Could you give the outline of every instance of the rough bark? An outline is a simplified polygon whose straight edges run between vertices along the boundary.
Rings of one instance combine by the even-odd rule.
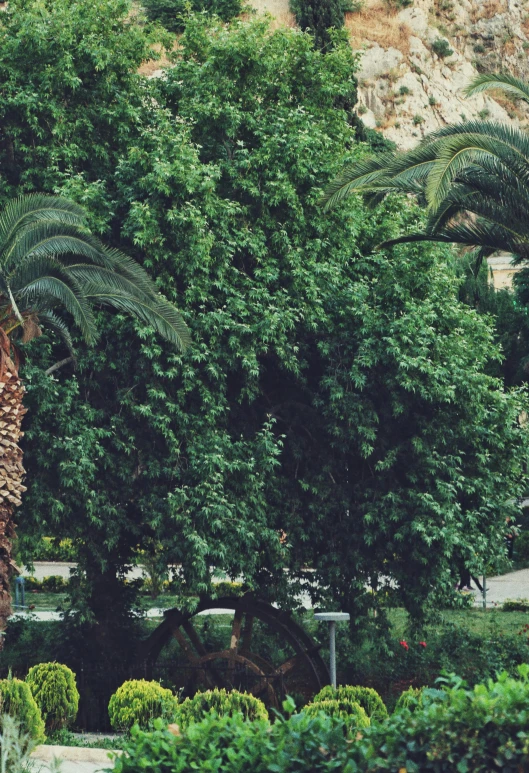
[[[25,472],[22,463],[22,452],[18,444],[21,435],[21,423],[26,410],[23,406],[24,388],[18,374],[18,369],[10,358],[3,356],[3,372],[0,376],[0,631],[4,632],[11,609],[11,597],[10,590],[11,580],[17,569],[12,557],[12,549],[15,532],[14,511],[21,503],[21,496],[26,489],[22,483]],[[0,635],[0,650],[3,644],[3,637]]]

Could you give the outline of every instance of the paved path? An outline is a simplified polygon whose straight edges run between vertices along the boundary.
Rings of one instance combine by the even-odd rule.
[[[59,773],[94,773],[110,768],[114,765],[109,757],[110,752],[102,749],[91,749],[79,747],[71,747],[47,745],[39,745],[31,756],[31,773],[49,773],[57,770],[56,761],[60,762]]]
[[[529,569],[524,569],[495,577],[487,578],[487,606],[492,605],[501,604],[508,599],[529,599]],[[479,591],[473,590],[477,603],[482,603],[482,595]],[[478,578],[481,582],[483,578]]]

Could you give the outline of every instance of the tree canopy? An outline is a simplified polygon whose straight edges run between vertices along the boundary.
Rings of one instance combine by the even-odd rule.
[[[375,245],[419,224],[419,212],[392,198],[372,213],[354,196],[327,216],[317,204],[324,189],[344,162],[364,157],[351,123],[356,56],[340,42],[326,54],[316,50],[310,36],[294,30],[271,30],[266,19],[225,25],[190,18],[165,77],[149,80],[135,73],[150,43],[148,28],[131,25],[124,3],[76,4],[79,25],[97,24],[98,36],[85,36],[81,50],[43,40],[57,79],[68,50],[67,72],[83,81],[83,96],[65,100],[63,81],[45,105],[32,101],[26,88],[13,139],[14,168],[1,179],[6,192],[24,186],[55,188],[88,207],[90,227],[140,260],[191,326],[194,344],[186,355],[177,354],[124,318],[99,314],[104,336],[97,351],[80,350],[77,371],[44,372],[54,361],[50,345],[29,350],[24,368],[30,410],[25,441],[29,488],[21,521],[27,535],[50,530],[76,540],[88,579],[75,599],[76,610],[117,620],[108,596],[138,545],[160,544],[168,561],[179,564],[184,585],[201,593],[210,588],[212,566],[245,579],[262,593],[281,600],[306,581],[306,566],[314,568],[312,592],[358,614],[379,598],[365,592],[365,583],[395,577],[408,608],[418,615],[434,589],[446,584],[459,556],[479,566],[493,554],[523,473],[525,433],[517,422],[522,396],[505,393],[499,380],[486,373],[487,364],[498,356],[488,321],[458,301],[458,284],[445,248],[403,245],[378,253]],[[40,27],[43,3],[13,1],[8,22],[16,41]],[[95,104],[105,94],[104,130],[93,146]],[[60,141],[55,136],[71,119],[87,130]],[[22,65],[13,57],[10,82],[23,84]],[[56,129],[48,133],[49,112],[61,112]],[[56,0],[59,17],[67,12],[70,0]],[[130,342],[138,332],[145,337],[139,346]]]

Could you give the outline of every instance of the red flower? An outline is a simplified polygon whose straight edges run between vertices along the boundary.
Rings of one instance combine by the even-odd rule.
[[[398,643],[406,650],[410,649],[407,643],[405,640],[402,640]]]
[[[425,641],[420,641],[419,644],[421,647],[426,648],[427,645]]]

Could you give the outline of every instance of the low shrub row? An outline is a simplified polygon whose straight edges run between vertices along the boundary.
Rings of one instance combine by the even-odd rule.
[[[124,753],[115,763],[115,773],[143,773],[147,768],[166,773],[180,773],[191,770],[212,770],[235,773],[250,769],[254,773],[296,773],[300,771],[322,772],[369,773],[434,771],[438,773],[457,771],[518,773],[529,770],[529,665],[519,666],[519,679],[505,674],[471,689],[454,676],[437,689],[424,689],[421,694],[407,696],[406,704],[384,719],[372,721],[350,737],[346,723],[340,716],[327,716],[322,712],[302,711],[285,719],[280,717],[272,724],[262,717],[250,722],[240,713],[230,716],[207,715],[201,721],[180,729],[164,727],[161,720],[156,720],[153,733],[133,728],[130,743],[126,744]],[[291,701],[286,701],[284,709],[293,709]],[[334,697],[320,702],[333,702]]]
[[[162,687],[158,682],[142,680],[129,680],[119,687],[110,700],[108,709],[111,724],[114,729],[120,731],[130,731],[135,724],[142,729],[149,729],[157,718],[169,723],[177,723],[179,727],[184,728],[202,720],[205,715],[212,712],[219,716],[231,716],[239,713],[247,720],[268,719],[268,713],[262,701],[247,693],[242,693],[236,690],[215,689],[196,693],[193,698],[187,698],[181,703],[170,690]]]
[[[69,580],[59,575],[51,575],[39,580],[32,576],[25,577],[25,587],[27,592],[35,591],[51,593],[58,593],[65,592],[69,587]]]

